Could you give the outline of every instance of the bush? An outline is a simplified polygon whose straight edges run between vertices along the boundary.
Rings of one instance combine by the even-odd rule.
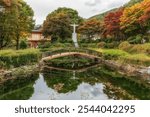
[[[114,39],[110,37],[109,38],[101,39],[106,43],[110,43],[114,41]]]
[[[123,62],[134,64],[148,66],[150,66],[150,57],[149,57],[144,54],[136,54],[130,55],[130,54],[126,56],[121,57],[123,58],[121,59],[125,61]]]
[[[127,39],[130,44],[141,44],[142,43],[143,35],[140,34],[136,36],[132,36]]]
[[[19,45],[20,49],[26,49],[27,47],[28,46],[26,41],[25,40],[21,40],[20,44]]]
[[[38,44],[38,48],[49,48],[51,46],[51,42],[43,42],[42,44],[42,42]]]
[[[97,48],[98,47],[97,43],[83,43],[81,44],[80,42],[79,47],[94,48]]]
[[[118,47],[119,45],[119,43],[117,42],[112,42],[110,43],[106,43],[105,48],[113,49]]]
[[[71,38],[68,38],[63,40],[61,39],[57,42],[64,43],[72,43],[73,42]]]
[[[135,44],[130,44],[126,41],[124,42],[123,42],[119,45],[119,49],[123,50],[130,53],[144,53],[149,55],[150,53],[150,43],[141,44],[137,44],[133,45]]]
[[[59,48],[70,47],[74,46],[70,43],[60,43],[56,42],[58,43],[54,43],[50,46],[53,48]]]
[[[103,48],[107,45],[106,44],[105,42],[102,42],[98,43],[98,45],[99,48]]]
[[[120,42],[119,49],[126,51],[129,51],[127,50],[131,49],[132,46],[129,42],[125,41],[121,43]]]
[[[4,50],[0,51],[0,62],[1,60],[0,64],[0,68],[8,68],[15,67],[19,67],[23,65],[28,65],[33,63],[38,62],[39,58],[40,58],[40,54],[39,50],[35,49],[27,49],[23,50],[17,50],[19,51],[11,50]]]
[[[100,39],[92,40],[94,39],[79,39],[78,42],[81,43],[96,43],[100,42]]]
[[[134,45],[131,49],[130,47],[130,52],[133,53],[143,53],[150,54],[150,43],[145,43],[147,44],[140,44]]]

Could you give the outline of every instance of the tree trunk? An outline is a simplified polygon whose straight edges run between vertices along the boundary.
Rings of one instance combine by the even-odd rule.
[[[16,41],[16,50],[20,49],[19,48],[19,38],[20,38],[19,34],[17,34]]]
[[[0,45],[0,49],[2,49],[3,43],[3,39],[0,39],[0,43],[1,41]]]

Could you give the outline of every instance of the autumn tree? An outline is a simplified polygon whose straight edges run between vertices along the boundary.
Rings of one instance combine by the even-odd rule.
[[[150,1],[148,0],[144,0],[143,2],[139,3],[136,4],[130,7],[127,7],[124,11],[122,17],[120,18],[121,22],[120,25],[121,23],[121,28],[126,34],[126,35],[130,36],[139,34],[143,34],[144,36],[145,32],[146,34],[148,30],[147,25],[148,27],[149,15]],[[146,26],[145,24],[146,22]]]
[[[106,15],[104,19],[104,30],[103,34],[107,36],[108,35],[113,37],[117,40],[119,40],[123,39],[124,36],[123,33],[120,28],[120,17],[122,16],[123,12],[123,8],[120,9],[116,11],[112,12],[111,12]]]
[[[144,28],[148,31],[150,30],[150,1],[144,1],[146,2],[142,2],[141,5],[141,6],[146,7],[142,9],[145,9],[142,11],[144,11],[142,15],[140,16],[142,17],[139,17],[138,21],[140,25],[140,26]]]
[[[17,9],[17,13],[18,12],[16,16],[17,16],[16,25],[15,23],[16,27],[15,29],[16,39],[15,37],[16,45],[16,49],[19,49],[19,43],[21,38],[27,37],[33,28],[34,26],[34,21],[33,19],[34,13],[32,9],[28,4],[27,6],[27,3],[21,0],[22,1],[18,1],[19,5],[20,4]]]
[[[102,22],[99,20],[95,18],[93,18],[88,20],[87,20],[82,23],[78,28],[78,32],[82,35],[86,36],[87,39],[90,40],[95,36],[98,36],[96,35],[100,36],[102,32]]]
[[[15,19],[15,10],[13,6],[12,8],[11,1],[7,2],[9,1],[6,2],[5,0],[0,0],[0,5],[1,9],[0,14],[0,49],[1,49],[9,45],[14,37],[14,33],[13,33],[14,31],[13,26],[15,22],[14,21],[16,20],[12,20],[10,19]]]
[[[0,14],[0,39],[1,43],[0,46],[1,50],[2,48],[11,44],[15,41],[16,50],[17,49],[19,49],[19,42],[22,37],[27,36],[27,35],[32,29],[34,24],[33,17],[33,10],[22,0],[2,0],[0,3],[0,5],[4,7],[4,11],[2,12],[0,12],[1,16]]]
[[[49,14],[44,22],[43,27],[43,32],[44,36],[49,37],[47,36],[51,36],[52,37],[52,41],[60,39],[61,40],[66,40],[66,39],[71,37],[72,31],[72,27],[70,25],[74,23],[80,23],[82,20],[81,16],[80,18],[77,11],[69,8],[58,8],[58,9]]]
[[[136,4],[137,3],[139,3],[143,1],[144,0],[131,0],[124,6],[129,7],[130,7]]]

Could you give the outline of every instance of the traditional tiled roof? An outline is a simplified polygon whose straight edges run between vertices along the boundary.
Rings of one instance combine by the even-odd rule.
[[[42,32],[42,26],[40,25],[36,25],[32,31],[33,32]]]

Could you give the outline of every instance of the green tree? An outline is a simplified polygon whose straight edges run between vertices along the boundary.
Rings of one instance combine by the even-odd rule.
[[[19,49],[26,49],[27,47],[27,41],[25,40],[21,40],[20,43],[19,47],[21,48]]]
[[[58,9],[49,14],[44,22],[43,27],[43,32],[44,36],[49,37],[47,36],[51,36],[52,37],[52,41],[59,40],[57,39],[64,40],[71,37],[72,30],[72,26],[71,28],[70,24],[75,23],[80,23],[82,20],[81,16],[80,18],[77,11],[69,8],[58,8]]]
[[[34,25],[33,16],[33,10],[22,0],[11,0],[9,4],[7,3],[6,5],[6,1],[8,2],[8,0],[4,0],[5,2],[4,2],[1,0],[0,5],[4,7],[6,9],[2,12],[0,12],[0,33],[0,42],[1,40],[0,49],[2,49],[4,47],[9,45],[10,43],[15,42],[16,49],[19,49],[19,43],[20,39],[28,35],[28,34],[32,29]]]
[[[1,9],[0,14],[0,48],[1,50],[4,46],[5,47],[10,44],[13,37],[13,33],[14,29],[12,28],[14,24],[14,22],[13,22],[14,20],[11,20],[15,18],[14,15],[15,17],[15,10],[12,6],[12,5],[7,3],[7,4],[2,0],[0,0],[0,5]]]
[[[18,0],[19,5],[20,4],[17,9],[17,18],[18,20],[16,22],[16,27],[15,29],[16,33],[15,31],[16,37],[15,39],[16,43],[16,49],[19,49],[19,43],[20,39],[25,37],[28,36],[29,32],[31,32],[31,30],[32,30],[34,26],[34,22],[33,18],[34,14],[33,11],[30,6],[26,4],[27,3],[21,0]]]

